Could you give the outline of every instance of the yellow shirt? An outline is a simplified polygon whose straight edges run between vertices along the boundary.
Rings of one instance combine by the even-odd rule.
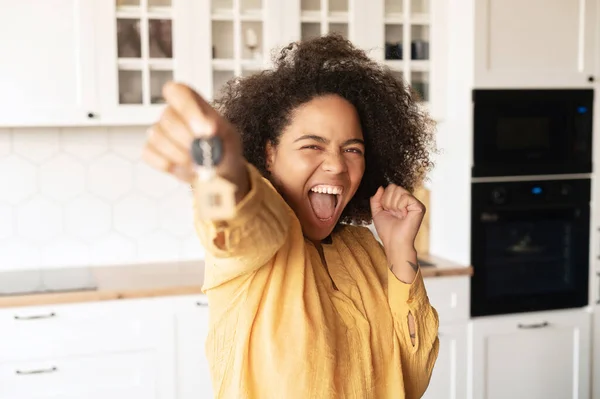
[[[341,398],[354,399],[419,398],[426,390],[438,352],[438,314],[429,302],[420,271],[411,285],[400,282],[389,269],[383,249],[367,227],[342,226],[333,233],[331,244],[322,244],[329,275],[314,245],[303,237],[299,220],[282,198],[252,165],[248,165],[251,182],[251,191],[237,206],[236,216],[225,224],[216,224],[196,219],[196,230],[207,251],[204,290],[209,300],[210,324],[206,348],[216,398],[299,399],[318,399]],[[416,335],[415,346],[411,343],[407,318],[410,311],[415,319]],[[213,242],[218,230],[225,234],[225,244],[216,246]]]

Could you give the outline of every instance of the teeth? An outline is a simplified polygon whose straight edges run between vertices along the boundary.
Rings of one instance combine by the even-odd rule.
[[[319,193],[323,193],[327,194],[338,195],[342,194],[343,190],[341,187],[334,186],[320,185],[312,188],[311,187],[311,191]]]

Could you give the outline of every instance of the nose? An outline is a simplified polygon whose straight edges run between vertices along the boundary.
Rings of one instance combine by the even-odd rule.
[[[328,152],[323,163],[323,169],[328,172],[336,174],[343,173],[347,171],[347,167],[345,159],[342,153],[335,151],[337,152]]]

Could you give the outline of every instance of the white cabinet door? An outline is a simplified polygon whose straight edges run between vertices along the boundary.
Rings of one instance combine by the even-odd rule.
[[[594,308],[594,312],[593,316],[594,320],[593,335],[593,347],[594,349],[592,363],[592,368],[593,372],[592,374],[593,388],[592,386],[593,391],[592,398],[595,399],[600,399],[600,300],[596,300],[599,301]]]
[[[475,88],[560,87],[588,87],[592,85],[587,79],[594,74],[594,64],[597,20],[595,0],[582,1],[564,0],[477,0],[476,4],[475,19]]]
[[[0,364],[0,398],[13,399],[68,399],[75,398],[98,399],[102,398],[121,399],[127,399],[172,398],[158,391],[157,378],[160,378],[156,365],[159,360],[151,350],[117,353],[92,356],[57,358],[49,360],[43,360],[23,361],[5,364]]]
[[[94,19],[97,33],[98,84],[100,88],[98,94],[101,105],[99,120],[102,125],[149,125],[155,122],[164,108],[164,100],[162,96],[162,88],[167,81],[175,80],[198,88],[198,82],[194,82],[195,54],[198,40],[203,42],[207,39],[196,34],[202,21],[197,2],[193,0],[148,0],[116,1],[94,1],[95,7]]]
[[[591,341],[590,343],[591,322],[591,314],[584,310],[565,311],[492,317],[471,321],[469,333],[471,364],[469,372],[473,399],[530,399],[534,398],[589,399]]]
[[[187,298],[179,303],[177,307],[176,324],[177,338],[177,352],[176,356],[178,373],[177,377],[177,399],[210,399],[214,398],[208,364],[205,354],[205,343],[208,332],[209,312],[206,296],[195,296]]]
[[[94,59],[93,4],[87,0],[55,0],[49,1],[27,0],[0,0],[0,52],[2,59],[0,63],[0,75],[2,83],[2,96],[0,96],[0,126],[22,126],[71,125],[95,123],[93,117],[96,112],[95,93]]]
[[[435,365],[430,383],[422,399],[451,399],[466,398],[467,393],[467,323],[462,324],[444,325],[439,326],[440,351]]]

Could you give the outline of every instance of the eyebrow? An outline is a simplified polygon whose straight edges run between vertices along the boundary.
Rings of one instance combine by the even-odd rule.
[[[329,140],[321,136],[315,135],[304,135],[293,141],[296,142],[304,140],[312,140],[325,144],[329,143]],[[343,146],[345,146],[353,144],[360,144],[364,146],[365,145],[364,140],[356,138],[355,138],[347,140],[343,144]]]

